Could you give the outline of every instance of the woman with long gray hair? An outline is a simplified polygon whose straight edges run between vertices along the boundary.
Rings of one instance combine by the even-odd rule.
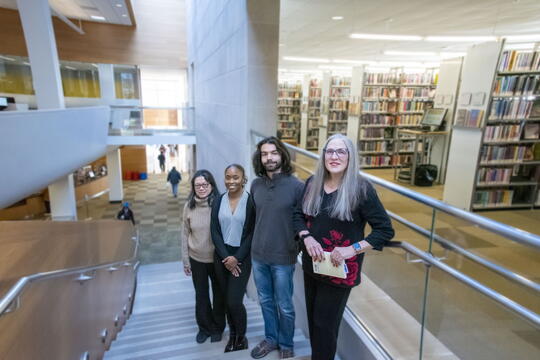
[[[294,225],[301,242],[307,314],[309,331],[313,360],[324,359],[334,359],[337,343],[338,330],[351,289],[359,284],[361,267],[365,252],[371,249],[380,250],[393,237],[394,233],[391,222],[372,185],[358,174],[358,158],[356,149],[351,140],[340,134],[330,136],[322,150],[315,174],[306,181],[303,195],[294,215]],[[328,276],[313,270],[328,257],[334,267],[343,269],[343,277]],[[364,229],[367,222],[373,231],[364,237]]]

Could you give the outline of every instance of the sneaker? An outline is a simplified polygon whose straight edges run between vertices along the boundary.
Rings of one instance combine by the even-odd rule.
[[[251,357],[255,359],[259,359],[264,357],[270,353],[272,351],[277,349],[277,345],[275,345],[269,342],[265,339],[252,349],[251,353]]]
[[[294,351],[291,349],[280,349],[279,352],[280,359],[284,359],[293,358],[295,357]]]
[[[199,331],[196,337],[196,339],[197,343],[201,344],[205,342],[208,338],[210,336],[206,334],[200,331]]]

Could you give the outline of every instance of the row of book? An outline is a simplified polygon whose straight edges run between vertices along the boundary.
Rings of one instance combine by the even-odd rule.
[[[399,88],[397,87],[364,87],[363,90],[363,97],[368,98],[397,98],[399,93]]]
[[[511,119],[535,117],[540,116],[540,102],[524,99],[493,99],[491,106],[489,119]]]
[[[281,115],[286,115],[295,114],[299,115],[300,113],[300,108],[290,107],[280,107],[278,110],[278,114]]]
[[[427,102],[414,100],[406,101],[401,100],[398,102],[387,101],[377,102],[362,102],[362,111],[365,112],[390,112],[388,113],[414,111],[418,112],[427,109],[431,104]]]
[[[350,97],[350,88],[342,87],[335,87],[330,89],[330,97]]]
[[[322,89],[320,88],[310,88],[309,91],[309,97],[312,98],[320,98],[322,93]]]
[[[520,76],[515,75],[511,76],[497,76],[494,86],[493,95],[498,96],[515,96],[532,95],[536,95],[540,94],[540,75],[522,75]]]
[[[320,109],[310,109],[308,112],[308,118],[316,118],[320,117]]]
[[[413,87],[415,88],[402,87],[399,91],[399,97],[402,98],[415,98],[419,97],[426,98],[434,97],[435,93],[435,89],[424,87]]]
[[[394,116],[393,115],[371,114],[362,114],[361,117],[360,121],[361,125],[393,125],[394,120]]]
[[[365,84],[390,84],[405,85],[409,84],[422,85],[429,85],[436,84],[438,77],[436,73],[430,72],[424,73],[409,74],[401,73],[366,73],[365,78]]]
[[[432,106],[429,102],[413,100],[409,100],[411,101],[400,101],[398,104],[398,110],[399,112],[412,111],[422,111]]]
[[[412,158],[411,155],[399,155],[395,156],[381,155],[377,156],[361,155],[360,158],[360,165],[364,167],[379,167],[397,165],[405,164],[410,163]]]
[[[513,169],[508,167],[504,168],[481,168],[478,170],[477,183],[480,184],[509,184],[513,173]]]
[[[300,106],[300,100],[282,99],[278,99],[278,106]]]
[[[501,71],[519,71],[540,70],[540,51],[533,52],[529,51],[524,51],[514,50],[512,51],[504,51],[500,62],[498,70]]]
[[[296,129],[292,130],[282,129],[278,129],[278,137],[281,138],[296,139],[297,135],[297,131]]]
[[[521,134],[521,125],[500,125],[498,126],[486,126],[484,134],[484,141],[519,141]]]
[[[278,128],[281,129],[296,129],[297,127],[297,123],[295,122],[278,122]]]
[[[381,139],[385,137],[385,129],[383,128],[361,128],[359,132],[360,138],[374,138],[378,139],[381,138]]]
[[[395,119],[395,125],[419,125],[423,117],[423,115],[413,114],[404,114],[406,115],[400,114],[402,115],[397,115]]]
[[[321,102],[321,100],[319,99],[309,99],[308,103],[308,107],[311,108],[320,108]]]
[[[512,200],[514,192],[514,190],[510,189],[498,189],[494,190],[490,190],[476,191],[474,195],[473,202],[474,206],[508,206],[512,204]]]
[[[335,76],[331,78],[331,86],[350,86],[351,84],[351,78],[347,77],[341,77]]]
[[[388,142],[383,141],[379,142],[364,142],[360,141],[359,144],[359,151],[364,151],[362,152],[369,151],[378,151],[382,152],[383,151],[387,151],[388,147]]]
[[[342,100],[330,100],[329,103],[329,110],[333,110],[346,111],[348,110],[349,102],[350,101]]]
[[[278,112],[278,121],[300,121],[300,114],[279,114]]]
[[[485,164],[494,163],[509,163],[525,161],[532,160],[533,156],[532,146],[526,145],[515,145],[503,146],[499,145],[495,146],[487,145],[483,145],[482,148],[480,158],[480,162]]]
[[[328,131],[331,132],[337,132],[346,133],[347,129],[347,124],[341,123],[328,123]]]
[[[347,120],[348,117],[346,112],[340,111],[333,111],[328,114],[328,120],[331,121],[343,121]]]
[[[278,92],[278,98],[288,98],[301,99],[301,91],[290,90],[281,90],[279,91]]]

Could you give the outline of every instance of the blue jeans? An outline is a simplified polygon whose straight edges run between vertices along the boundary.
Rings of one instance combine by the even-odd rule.
[[[172,188],[172,192],[175,197],[177,196],[178,189],[178,185],[180,184],[177,183],[175,184],[171,184]]]
[[[295,265],[282,265],[266,264],[252,259],[252,265],[254,280],[256,285],[265,325],[265,334],[266,340],[278,346],[282,349],[293,349],[294,345],[293,341],[295,322],[295,312],[292,298],[293,294],[293,277]]]

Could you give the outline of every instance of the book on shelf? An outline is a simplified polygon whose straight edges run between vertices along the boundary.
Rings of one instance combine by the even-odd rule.
[[[484,141],[490,142],[497,141],[518,141],[520,137],[521,133],[521,125],[500,125],[498,126],[486,126],[484,133]]]
[[[473,204],[480,207],[497,206],[511,206],[512,202],[514,191],[513,189],[497,189],[495,190],[486,190],[476,191],[474,195]]]
[[[525,96],[540,95],[540,74],[538,75],[519,75],[497,76],[494,86],[493,95],[496,96]]]
[[[523,134],[523,138],[527,140],[536,140],[540,139],[540,123],[532,123],[528,124],[525,124]]]
[[[455,125],[459,126],[468,127],[477,127],[475,128],[481,127],[483,118],[484,110],[474,109],[469,110],[467,109],[458,109],[456,118]]]
[[[489,119],[507,119],[526,118],[540,116],[540,103],[531,100],[511,98],[507,99],[500,99],[494,98],[491,105]]]
[[[480,157],[481,164],[500,163],[512,163],[517,162],[528,161],[533,160],[533,146],[529,145],[486,145],[488,144],[482,146]]]
[[[532,102],[530,111],[529,116],[531,118],[540,118],[540,99],[538,99]]]
[[[508,50],[503,52],[501,60],[499,64],[498,70],[501,72],[520,71],[527,71],[536,70],[540,69],[540,51],[533,52],[529,51],[512,50]]]

